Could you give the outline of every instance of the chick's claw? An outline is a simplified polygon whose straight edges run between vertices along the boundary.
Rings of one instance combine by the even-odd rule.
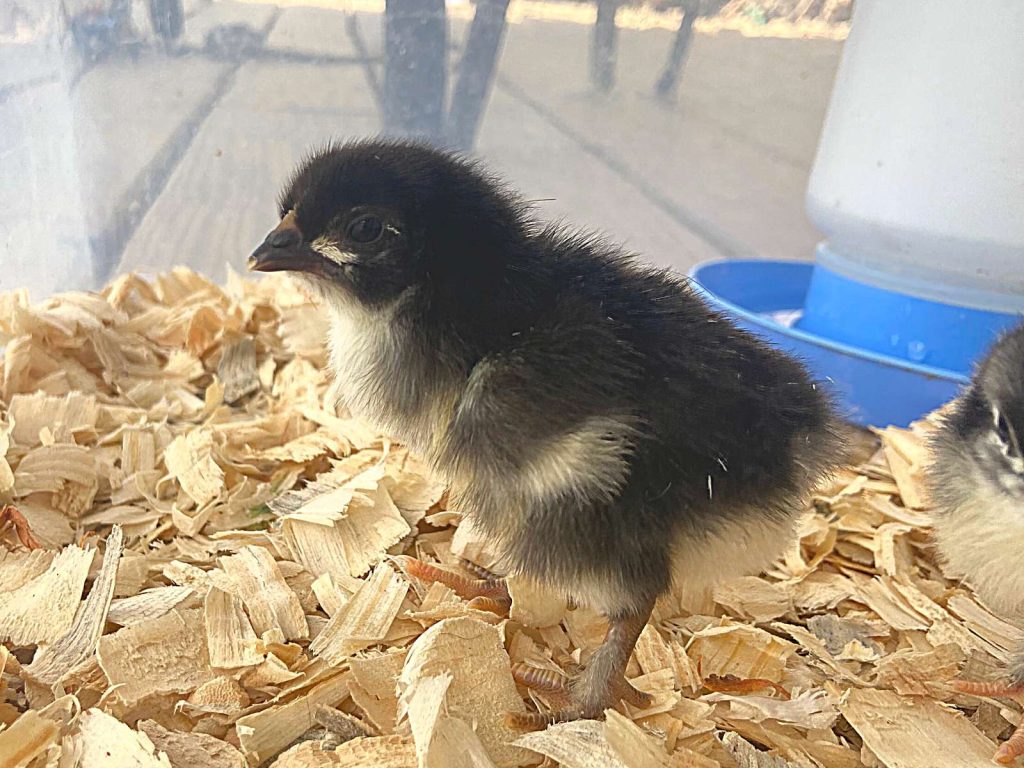
[[[651,695],[636,688],[623,677],[614,688],[615,696],[625,702],[638,709],[645,709],[653,704],[654,699]]]

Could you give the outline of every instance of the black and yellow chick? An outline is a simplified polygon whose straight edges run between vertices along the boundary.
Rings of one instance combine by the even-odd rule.
[[[252,270],[297,272],[321,298],[331,319],[331,363],[340,397],[350,410],[419,451],[450,484],[458,506],[498,548],[507,572],[532,578],[604,613],[611,622],[606,641],[571,688],[571,704],[553,718],[599,717],[622,699],[642,705],[647,699],[623,677],[628,659],[658,597],[675,584],[702,591],[719,580],[760,571],[793,542],[795,521],[815,484],[839,461],[838,424],[829,400],[797,362],[757,340],[706,307],[682,279],[648,266],[597,237],[537,223],[517,197],[474,163],[423,146],[372,141],[329,147],[304,160],[280,198],[280,223],[251,257]]]
[[[1024,325],[1000,337],[977,369],[971,383],[952,405],[931,440],[932,459],[928,474],[930,493],[935,505],[934,536],[938,551],[952,575],[965,579],[990,607],[1015,620],[1024,620],[1024,431]],[[1005,684],[959,682],[957,686],[963,692],[989,696],[1009,696],[1024,692],[1024,646],[1016,652]],[[1024,752],[1024,725],[999,749],[995,760],[1008,764]]]

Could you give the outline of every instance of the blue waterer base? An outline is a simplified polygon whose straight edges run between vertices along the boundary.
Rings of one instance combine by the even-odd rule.
[[[804,360],[817,379],[831,381],[842,409],[851,421],[864,426],[907,425],[953,398],[969,376],[972,365],[1001,330],[1017,321],[1016,316],[982,312],[871,289],[839,275],[820,272],[811,264],[754,260],[723,260],[700,264],[689,273],[709,305],[732,317],[738,324]],[[806,314],[808,299],[813,300]]]
[[[907,279],[899,286],[904,290],[886,289],[873,284],[855,269],[851,272],[844,268],[845,261],[822,244],[818,250],[801,316],[795,327],[813,335],[891,357],[964,374],[969,373],[973,364],[985,351],[998,333],[1014,324],[1018,319],[1015,315],[922,298],[913,295],[914,288],[927,288]]]

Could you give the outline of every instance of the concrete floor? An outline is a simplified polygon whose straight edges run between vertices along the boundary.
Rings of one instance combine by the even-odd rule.
[[[238,267],[273,222],[277,190],[306,148],[329,139],[373,135],[379,128],[379,114],[364,55],[379,56],[383,20],[377,14],[213,1],[186,20],[185,54],[173,56],[148,48],[135,59],[114,56],[87,70],[69,91],[56,84],[11,91],[0,102],[0,152],[23,175],[0,193],[0,231],[7,227],[2,258],[18,268],[0,277],[0,287],[29,284],[36,292],[89,285],[116,270],[158,271],[182,263],[221,278],[226,262]],[[804,192],[842,43],[824,40],[748,39],[733,33],[696,37],[676,103],[664,105],[650,95],[673,35],[663,30],[621,30],[617,88],[606,97],[591,92],[587,79],[590,27],[566,22],[528,21],[510,25],[496,86],[479,135],[478,152],[537,205],[538,215],[602,230],[654,262],[684,271],[698,261],[722,255],[809,259],[818,238],[802,213]],[[262,35],[262,48],[236,61],[220,60],[201,51],[208,31],[240,22]],[[33,277],[34,262],[50,251],[58,277]],[[85,242],[99,260],[88,277],[78,253]],[[9,50],[0,44],[0,69],[10,81]],[[467,25],[453,21],[451,38],[458,44]],[[60,216],[47,204],[59,199]]]

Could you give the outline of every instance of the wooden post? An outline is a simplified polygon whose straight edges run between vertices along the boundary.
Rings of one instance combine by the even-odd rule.
[[[617,38],[617,28],[614,20],[621,0],[597,0],[597,17],[595,22],[591,61],[591,79],[595,88],[602,92],[609,92],[614,85],[615,76]]]
[[[656,95],[662,99],[671,99],[676,89],[692,42],[693,26],[698,14],[692,9],[686,9],[683,15],[670,52],[666,65],[655,86]]]
[[[446,87],[447,31],[444,0],[386,0],[383,102],[385,135],[418,138],[434,143],[441,143],[442,137]]]
[[[458,80],[452,96],[447,135],[449,144],[456,149],[467,151],[473,148],[482,114],[486,106],[492,86],[496,64],[501,49],[506,27],[506,16],[509,0],[477,0],[475,13],[459,68]]]

